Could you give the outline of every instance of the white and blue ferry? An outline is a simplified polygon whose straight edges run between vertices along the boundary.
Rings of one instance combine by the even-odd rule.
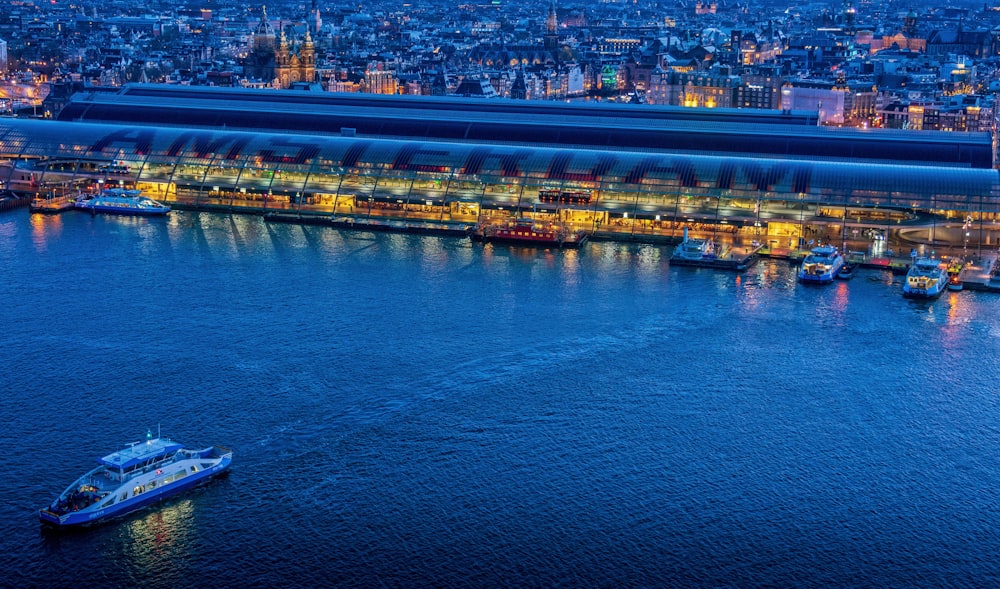
[[[99,465],[73,482],[46,508],[40,509],[39,516],[42,523],[60,527],[70,527],[91,524],[127,514],[188,489],[226,471],[232,461],[232,451],[226,448],[214,446],[199,450],[186,449],[180,444],[164,438],[153,438],[150,431],[145,442],[135,442],[128,447],[98,459]]]
[[[845,262],[843,257],[835,247],[827,245],[813,248],[803,261],[797,276],[800,282],[809,283],[826,283],[831,282],[841,269]]]
[[[941,265],[939,260],[931,258],[918,258],[908,272],[903,287],[903,293],[904,297],[921,298],[937,298],[947,287],[949,280],[947,269]]]
[[[139,216],[150,216],[165,215],[171,210],[169,206],[142,195],[141,191],[136,189],[108,188],[95,195],[80,196],[75,202],[75,207],[81,210],[88,211],[93,214],[100,213]]]

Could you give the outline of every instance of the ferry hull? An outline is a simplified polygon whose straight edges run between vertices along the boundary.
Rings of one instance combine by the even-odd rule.
[[[939,297],[943,293],[944,288],[927,289],[905,288],[904,286],[903,296],[907,298],[922,299],[934,299]]]
[[[145,217],[152,216],[163,216],[169,213],[170,208],[158,209],[128,209],[113,207],[92,206],[88,207],[81,207],[83,210],[91,212],[93,214],[108,214],[124,216],[141,216]]]
[[[228,454],[221,457],[220,462],[212,467],[187,476],[180,482],[175,483],[110,506],[104,509],[91,511],[86,509],[59,515],[47,509],[39,510],[40,523],[57,528],[68,528],[92,525],[129,514],[174,496],[226,473],[231,463],[232,455]]]
[[[496,243],[500,244],[563,248],[579,248],[582,242],[575,240],[564,240],[566,241],[525,238],[490,236],[478,240],[486,243]]]
[[[798,279],[800,282],[808,284],[824,284],[833,282],[834,278],[834,273],[820,275],[808,274],[803,274],[799,273]]]

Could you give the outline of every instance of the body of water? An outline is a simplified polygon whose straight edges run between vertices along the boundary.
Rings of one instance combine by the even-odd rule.
[[[595,243],[572,252],[482,245],[459,239],[344,232],[326,228],[267,224],[259,217],[174,212],[165,220],[67,214],[45,217],[17,211],[0,215],[0,468],[6,483],[0,507],[0,585],[108,587],[527,586],[650,587],[857,586],[1000,586],[1000,358],[1000,297],[990,293],[952,292],[931,303],[902,299],[900,278],[872,270],[826,287],[799,286],[788,263],[766,261],[741,274],[668,266],[669,247]],[[100,457],[159,427],[164,435],[191,446],[224,445],[236,452],[230,475],[157,507],[77,533],[43,531],[36,512]]]

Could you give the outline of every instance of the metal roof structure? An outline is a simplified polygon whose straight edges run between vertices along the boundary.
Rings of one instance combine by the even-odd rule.
[[[90,178],[106,173],[108,162],[127,170],[133,180],[171,188],[195,198],[222,190],[272,194],[325,194],[362,199],[385,198],[440,202],[474,199],[501,205],[534,201],[546,189],[593,191],[596,196],[587,206],[607,212],[645,206],[669,211],[678,198],[741,199],[862,206],[996,212],[1000,207],[998,171],[970,168],[894,165],[644,152],[359,138],[281,133],[250,133],[241,131],[8,119],[0,121],[0,157],[31,161],[32,169],[55,178]]]
[[[75,95],[57,117],[62,121],[99,122],[320,134],[538,146],[567,146],[611,150],[769,157],[803,160],[835,160],[895,164],[992,168],[993,146],[989,133],[841,129],[811,126],[809,114],[762,111],[691,109],[640,105],[572,104],[549,102],[472,99],[447,97],[382,96],[313,92],[151,85],[129,85],[118,93],[82,93]]]

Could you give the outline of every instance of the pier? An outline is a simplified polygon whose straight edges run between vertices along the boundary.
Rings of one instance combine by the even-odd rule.
[[[50,199],[35,198],[30,200],[29,210],[33,213],[54,214],[74,209],[75,205],[74,200],[68,197],[59,197]]]
[[[2,191],[0,194],[0,211],[5,211],[12,210],[26,206],[31,202],[31,198],[26,196],[22,196],[10,191]]]
[[[472,230],[471,226],[461,223],[432,222],[420,220],[379,219],[324,215],[303,215],[299,214],[271,212],[264,215],[264,219],[269,222],[327,226],[339,229],[399,233],[461,237],[467,237]]]
[[[991,254],[979,259],[975,259],[964,266],[959,276],[964,290],[1000,292],[1000,254]]]

